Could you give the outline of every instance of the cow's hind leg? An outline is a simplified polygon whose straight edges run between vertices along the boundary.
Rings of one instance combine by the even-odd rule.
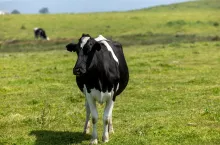
[[[85,102],[86,112],[86,119],[84,127],[84,131],[83,132],[84,134],[88,134],[90,131],[90,124],[89,119],[90,121],[90,110],[89,105],[87,101],[87,98]]]
[[[114,101],[111,99],[107,101],[106,104],[106,105],[103,117],[103,121],[104,129],[102,139],[103,142],[108,142],[109,140],[109,127],[113,127],[112,126],[112,119],[111,120],[112,116],[112,112],[114,104]],[[109,126],[110,122],[111,124],[110,126]]]
[[[97,137],[98,139],[97,132],[97,128],[98,114],[96,106],[96,103],[94,99],[87,93],[86,98],[91,112],[92,118],[93,128],[92,135],[92,139],[90,143],[91,144],[97,144],[98,142]]]
[[[108,128],[108,132],[111,134],[115,133],[114,132],[112,120],[112,114],[110,117]]]

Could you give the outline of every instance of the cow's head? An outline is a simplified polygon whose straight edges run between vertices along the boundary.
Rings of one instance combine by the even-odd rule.
[[[88,34],[82,34],[82,36],[79,40],[77,44],[71,43],[66,46],[67,50],[71,52],[76,52],[78,57],[75,65],[73,69],[73,74],[79,76],[86,74],[87,71],[93,66],[92,59],[94,55],[95,52],[100,50],[101,48],[100,44],[93,38]]]

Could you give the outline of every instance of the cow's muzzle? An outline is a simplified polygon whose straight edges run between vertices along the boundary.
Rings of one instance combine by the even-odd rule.
[[[85,74],[85,70],[84,72],[82,68],[73,68],[73,74],[77,76],[83,76],[81,75]]]

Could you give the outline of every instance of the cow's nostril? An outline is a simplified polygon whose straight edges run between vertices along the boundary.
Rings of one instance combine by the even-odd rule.
[[[75,70],[78,74],[80,72],[80,68],[76,68]]]
[[[80,68],[74,68],[73,70],[73,74],[76,75],[80,75]]]

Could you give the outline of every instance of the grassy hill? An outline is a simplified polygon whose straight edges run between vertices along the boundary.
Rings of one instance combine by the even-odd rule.
[[[91,136],[82,134],[85,117],[84,97],[75,83],[75,78],[72,74],[72,69],[76,60],[76,54],[65,51],[65,45],[73,40],[76,41],[84,33],[88,33],[95,37],[100,34],[121,42],[130,71],[130,81],[125,91],[117,98],[113,112],[113,121],[115,133],[110,136],[110,142],[105,145],[143,145],[147,144],[156,145],[164,144],[175,145],[203,144],[218,145],[220,141],[220,90],[219,86],[220,62],[220,31],[219,0],[204,0],[138,10],[134,11],[122,12],[78,14],[36,15],[12,15],[0,16],[0,145],[53,145],[57,144],[61,145],[74,144],[82,145],[89,144]],[[33,27],[44,27],[52,41],[34,40]],[[99,113],[98,132],[99,140],[101,144],[103,105],[97,105]]]
[[[123,12],[97,13],[79,14],[68,14],[46,15],[8,15],[0,17],[1,24],[0,31],[1,32],[0,39],[1,43],[14,43],[22,41],[29,42],[34,41],[33,30],[34,27],[40,27],[44,28],[51,39],[53,43],[65,42],[71,40],[77,40],[82,33],[88,33],[95,37],[100,34],[102,34],[108,38],[112,38],[121,42],[125,45],[144,44],[165,44],[175,42],[187,42],[206,41],[219,40],[220,23],[219,8],[219,0],[204,0],[200,1],[196,1],[170,5],[166,6],[162,6],[145,9],[135,11]]]
[[[140,10],[149,11],[175,11],[173,12],[178,11],[189,11],[187,10],[193,11],[204,10],[202,11],[206,10],[213,11],[218,10],[220,9],[220,5],[219,0],[192,0],[188,2],[186,2],[173,4],[160,6],[157,6],[149,8],[142,9]]]

